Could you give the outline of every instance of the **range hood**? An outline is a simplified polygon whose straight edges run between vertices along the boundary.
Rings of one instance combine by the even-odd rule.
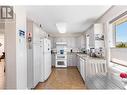
[[[67,45],[67,42],[56,42],[57,45]]]

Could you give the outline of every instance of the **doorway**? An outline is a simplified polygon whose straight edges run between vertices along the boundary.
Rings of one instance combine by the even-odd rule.
[[[0,20],[0,89],[4,89],[5,87],[5,71],[6,73],[5,68],[5,49],[4,49],[5,47],[4,42],[5,44],[4,40],[5,42],[4,37],[5,39],[4,35],[5,31],[4,33],[5,29],[5,22],[2,20]]]

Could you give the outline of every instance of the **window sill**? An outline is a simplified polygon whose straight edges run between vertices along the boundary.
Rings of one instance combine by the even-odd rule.
[[[120,48],[114,47],[110,47],[110,49],[126,49],[127,51],[127,48]]]
[[[112,58],[111,61],[112,63],[126,67],[127,67],[127,62],[125,61],[120,60],[115,58]]]

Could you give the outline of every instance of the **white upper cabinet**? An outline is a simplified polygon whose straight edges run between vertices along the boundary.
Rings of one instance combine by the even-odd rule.
[[[94,24],[94,34],[103,34],[103,24],[101,23],[96,23],[98,24]]]
[[[45,36],[45,31],[42,30],[42,28],[40,28],[40,38],[44,38]]]
[[[95,44],[95,48],[105,47],[104,46],[104,36],[103,29],[104,31],[103,26],[103,24],[101,23],[97,24],[94,24],[94,36]]]
[[[33,43],[39,43],[40,41],[40,28],[35,24],[33,24]]]
[[[34,74],[32,75],[34,75],[33,79],[34,77],[34,82],[33,86],[35,87],[37,85],[41,78],[40,74],[41,72],[41,70],[40,65],[41,67],[40,61],[41,63],[40,56],[40,44],[36,44],[38,45],[33,45],[33,62]]]
[[[67,43],[67,47],[70,48],[75,48],[76,46],[76,38],[74,37],[56,37],[52,40],[54,40],[53,44],[54,42],[54,49],[56,46],[56,42],[66,42]]]
[[[74,37],[70,37],[69,39],[68,37],[67,44],[68,48],[74,48],[75,46],[75,38]]]
[[[47,38],[48,36],[48,34],[38,25],[32,21],[31,20],[27,20],[27,32],[31,34],[32,39],[32,43],[40,43],[40,39]]]
[[[85,48],[85,36],[83,34],[81,37],[81,48]]]
[[[104,30],[103,32],[104,28],[103,30],[103,24],[101,23],[98,23],[94,24],[92,28],[87,31],[86,35],[89,35],[89,47],[92,48],[97,48],[104,47]]]

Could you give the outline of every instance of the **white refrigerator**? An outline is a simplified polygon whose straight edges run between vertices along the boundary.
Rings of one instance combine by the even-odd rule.
[[[49,39],[45,38],[41,40],[41,48],[42,46],[41,51],[41,59],[40,57],[41,61],[41,78],[40,82],[45,82],[43,81],[47,80],[51,73],[51,41]]]
[[[44,80],[46,80],[49,76],[51,72],[51,43],[49,39],[43,37],[43,34],[40,33],[44,33],[40,31],[42,30],[35,24],[30,22],[27,24],[28,30],[26,31],[31,31],[32,35],[31,40],[27,38],[27,83],[28,89],[35,88],[38,83],[40,82],[44,82]]]

